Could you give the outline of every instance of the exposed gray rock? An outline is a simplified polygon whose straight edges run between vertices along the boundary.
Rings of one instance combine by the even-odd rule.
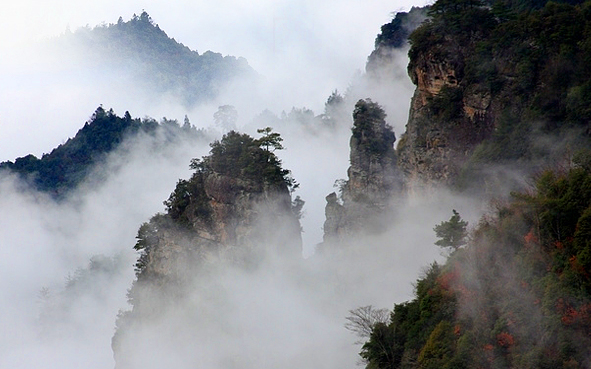
[[[332,193],[326,197],[327,204],[325,209],[326,219],[324,226],[324,243],[337,243],[353,233],[360,232],[379,231],[382,217],[388,214],[392,211],[393,200],[403,191],[404,181],[402,174],[396,166],[396,154],[394,149],[395,135],[390,126],[386,124],[384,111],[378,104],[368,99],[358,101],[353,114],[354,122],[350,144],[350,166],[347,171],[348,180],[342,183],[340,204],[336,194]]]

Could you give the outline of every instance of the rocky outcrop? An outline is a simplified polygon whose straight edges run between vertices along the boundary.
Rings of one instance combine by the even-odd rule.
[[[475,147],[493,132],[495,111],[493,107],[490,89],[483,84],[466,84],[464,77],[465,62],[463,53],[467,50],[453,38],[445,36],[439,43],[414,53],[408,67],[408,71],[412,81],[417,86],[412,99],[406,131],[397,145],[398,164],[408,177],[411,184],[444,185],[452,184],[458,177],[462,168],[472,153]]]
[[[134,339],[149,322],[156,322],[178,306],[195,306],[191,299],[199,300],[199,279],[211,280],[214,272],[230,267],[248,270],[257,267],[263,262],[277,258],[288,261],[301,260],[301,228],[297,216],[292,209],[291,195],[289,189],[293,182],[272,152],[262,147],[261,142],[246,135],[231,132],[220,141],[212,144],[212,154],[191,164],[197,170],[190,180],[180,180],[166,203],[167,214],[158,214],[140,228],[135,248],[141,253],[136,266],[136,280],[129,293],[132,310],[121,314],[117,324],[118,328],[113,340],[113,348],[118,368],[134,368]]]
[[[379,220],[390,211],[393,199],[396,195],[401,193],[403,186],[403,177],[396,165],[396,155],[394,149],[395,135],[390,126],[386,124],[384,111],[378,104],[368,99],[358,101],[353,114],[354,122],[350,144],[350,166],[347,171],[348,179],[340,184],[340,200],[334,192],[326,197],[327,203],[325,211],[326,217],[324,225],[324,243],[337,243],[353,233],[380,229]]]

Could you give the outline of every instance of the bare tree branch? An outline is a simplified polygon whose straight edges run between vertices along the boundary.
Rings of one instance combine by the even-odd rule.
[[[361,307],[349,311],[350,315],[346,319],[347,321],[344,326],[348,330],[356,334],[360,339],[368,339],[370,336],[376,323],[382,323],[387,324],[390,319],[390,313],[388,309],[375,309],[370,305],[367,306]],[[361,343],[364,341],[361,340],[355,343]]]

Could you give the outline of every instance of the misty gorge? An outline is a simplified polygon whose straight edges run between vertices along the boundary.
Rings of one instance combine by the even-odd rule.
[[[38,23],[26,32],[18,22],[0,22],[16,30],[0,44],[0,128],[0,368],[365,368],[369,369],[486,368],[591,368],[591,55],[591,1],[453,0],[413,3],[310,1],[245,3],[231,0],[218,5],[168,4],[149,0],[141,12],[126,2],[65,8],[23,2],[14,14],[25,11]]]

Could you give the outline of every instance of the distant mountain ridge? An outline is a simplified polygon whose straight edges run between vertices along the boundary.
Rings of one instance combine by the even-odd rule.
[[[244,58],[228,56],[209,51],[200,54],[171,38],[156,24],[145,11],[138,16],[134,14],[130,21],[125,21],[120,17],[117,23],[90,27],[81,28],[73,32],[67,32],[56,40],[57,46],[66,52],[68,59],[71,55],[77,66],[86,65],[92,68],[113,68],[130,74],[134,82],[143,87],[153,89],[157,92],[171,94],[185,105],[189,107],[215,98],[222,89],[237,78],[246,77],[253,77],[257,75]]]

